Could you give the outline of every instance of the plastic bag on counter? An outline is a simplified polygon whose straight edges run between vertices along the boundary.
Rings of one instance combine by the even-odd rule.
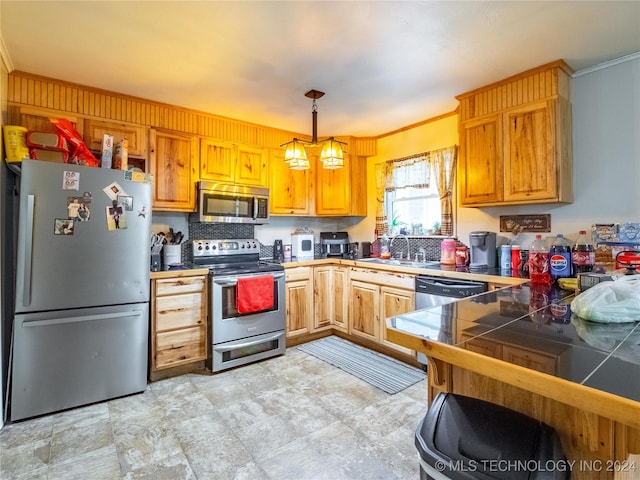
[[[611,282],[602,282],[579,294],[571,303],[572,312],[580,317],[594,322],[611,323],[620,323],[640,321],[640,275],[628,275]]]

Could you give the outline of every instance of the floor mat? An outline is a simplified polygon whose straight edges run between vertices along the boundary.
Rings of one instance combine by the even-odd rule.
[[[297,348],[346,372],[357,377],[378,388],[390,394],[395,394],[420,381],[425,379],[426,374],[420,369],[411,366],[387,356],[352,343],[337,336],[330,336],[300,345]]]

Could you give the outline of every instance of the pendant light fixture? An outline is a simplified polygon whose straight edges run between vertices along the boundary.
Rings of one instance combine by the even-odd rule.
[[[310,90],[304,95],[313,100],[312,107],[312,138],[311,142],[305,141],[295,138],[290,142],[280,145],[285,148],[285,162],[289,163],[290,169],[299,170],[309,169],[310,165],[305,147],[305,145],[309,147],[321,146],[320,160],[324,169],[332,169],[342,168],[344,165],[344,156],[342,146],[347,144],[339,141],[332,136],[318,144],[317,133],[317,107],[316,100],[325,94],[317,90]]]

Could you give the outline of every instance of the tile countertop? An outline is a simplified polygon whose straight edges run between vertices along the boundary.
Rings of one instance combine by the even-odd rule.
[[[532,368],[562,379],[635,401],[640,403],[640,382],[628,380],[640,378],[640,322],[620,324],[606,324],[587,321],[571,313],[570,304],[575,294],[556,288],[541,288],[527,284],[512,286],[446,305],[412,312],[387,319],[387,327],[432,341],[479,353],[518,365],[515,359],[523,357],[495,354],[506,348],[520,352],[535,360]]]

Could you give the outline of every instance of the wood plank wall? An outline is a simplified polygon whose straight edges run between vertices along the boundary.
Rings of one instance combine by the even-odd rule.
[[[38,107],[72,114],[87,118],[93,118],[160,128],[265,148],[279,148],[281,144],[288,142],[294,137],[310,139],[309,135],[291,132],[241,121],[225,117],[135,97],[18,71],[9,73],[8,86],[8,105]],[[344,136],[335,138],[348,144],[348,153],[360,156],[371,156],[376,154],[376,137],[361,137]]]
[[[573,72],[565,62],[560,60],[522,73],[496,83],[469,92],[456,97],[460,102],[460,121],[465,121],[493,114],[528,103],[543,100],[560,96],[568,100],[570,96],[570,77]]]

